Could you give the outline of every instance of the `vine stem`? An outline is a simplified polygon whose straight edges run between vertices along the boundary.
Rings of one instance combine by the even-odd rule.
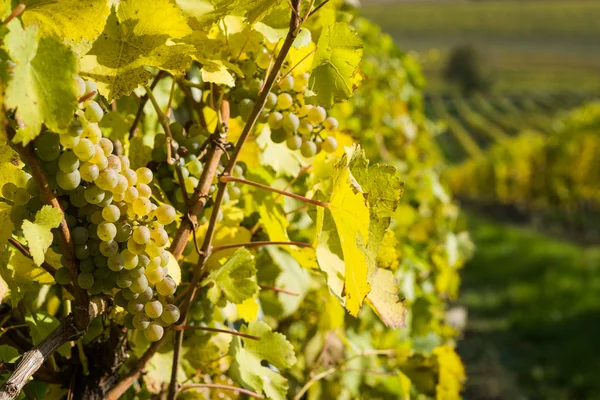
[[[223,333],[241,337],[248,339],[260,341],[260,337],[242,333],[237,331],[215,328],[201,326],[191,325],[178,325],[174,328],[176,331],[185,330],[198,330],[210,332]]]
[[[237,243],[218,246],[212,248],[211,253],[215,253],[221,251],[241,247],[247,247],[251,248],[262,247],[270,245],[285,245],[302,247],[309,248],[313,246],[308,243],[301,242],[287,241],[256,241],[254,242]]]
[[[227,165],[222,175],[227,176],[231,175],[244,145],[249,135],[252,131],[265,104],[268,96],[275,82],[290,49],[297,35],[297,29],[300,23],[299,14],[301,0],[293,0],[293,7],[295,11],[291,14],[289,29],[273,67],[258,97],[254,107],[244,127]],[[202,275],[204,265],[210,254],[212,242],[217,226],[219,213],[225,193],[227,182],[221,180],[218,185],[217,192],[205,237],[201,249],[201,254],[190,284],[191,290],[188,290],[183,302],[180,320],[184,325],[193,299],[198,289],[198,283]],[[177,376],[184,331],[176,331],[175,336],[175,344],[172,370],[167,399],[174,400],[177,395]]]
[[[22,14],[26,7],[26,5],[22,3],[18,5],[12,12],[12,13],[1,23],[5,25],[7,24],[12,20]]]
[[[329,208],[330,207],[329,203],[322,202],[289,192],[273,188],[272,187],[255,182],[244,179],[231,176],[222,176],[219,181],[225,183],[229,182],[233,182],[240,183],[259,188],[265,190],[269,191],[298,200],[311,204],[325,208]]]
[[[8,239],[9,243],[11,244],[20,252],[26,257],[30,259],[33,259],[28,248],[27,248],[15,239],[15,238],[12,237]],[[56,269],[48,263],[44,261],[41,266],[44,270],[54,277],[56,272]]]
[[[220,384],[189,384],[181,387],[180,391],[184,391],[193,389],[204,388],[210,388],[226,390],[242,393],[251,396],[256,398],[263,399],[265,397],[260,394],[253,392],[249,390],[233,386],[226,385]]]
[[[140,100],[140,103],[137,110],[135,118],[129,130],[129,138],[131,139],[133,136],[141,118],[143,111],[145,105],[148,100],[148,95],[144,95]],[[164,76],[165,72],[160,70],[155,77],[153,81],[150,86],[150,89],[154,89],[160,80]]]
[[[280,293],[287,294],[293,296],[299,296],[299,293],[294,292],[284,289],[276,287],[264,285],[259,285],[261,289],[266,290],[271,290]]]

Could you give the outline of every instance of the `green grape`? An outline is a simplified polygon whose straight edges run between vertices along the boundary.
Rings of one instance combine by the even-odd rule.
[[[96,267],[93,260],[88,258],[79,262],[79,268],[81,272],[86,273],[93,273],[96,268]]]
[[[126,189],[124,193],[124,200],[128,203],[132,203],[139,197],[139,193],[137,189],[135,187],[131,186]]]
[[[155,245],[159,247],[163,247],[169,244],[169,236],[167,232],[163,229],[159,229],[159,230],[152,231],[151,236],[151,238]]]
[[[86,84],[84,80],[80,77],[79,76],[75,76],[74,81],[74,85],[76,92],[76,97],[81,97],[85,95],[86,93]]]
[[[186,166],[190,174],[197,177],[200,177],[203,171],[203,166],[201,162],[197,159],[195,157],[193,160],[189,162]]]
[[[185,139],[185,133],[184,128],[181,124],[177,122],[174,122],[169,125],[169,128],[174,139],[178,142],[183,142]]]
[[[110,256],[107,261],[108,265],[108,268],[113,271],[119,271],[123,269],[124,267],[125,262],[121,254],[117,254]]]
[[[99,169],[97,165],[89,163],[90,162],[85,162],[79,169],[80,174],[82,179],[87,182],[93,182],[98,177],[99,173]]]
[[[87,290],[91,288],[94,284],[95,280],[93,274],[89,273],[82,273],[78,275],[78,285],[83,289]]]
[[[128,241],[130,237],[132,232],[132,228],[130,224],[126,222],[119,222],[115,224],[115,225],[117,229],[117,233],[115,237],[115,240],[120,243],[122,243]]]
[[[92,213],[89,217],[89,221],[93,224],[97,225],[103,222],[104,220],[103,216],[101,211],[96,209]]]
[[[128,303],[128,299],[127,301],[123,296],[123,295],[122,291],[119,291],[115,294],[114,299],[115,304],[121,307],[126,308]]]
[[[327,136],[322,143],[322,148],[325,152],[330,153],[334,152],[337,148],[338,144],[336,139],[331,136]]]
[[[121,173],[128,180],[129,186],[134,186],[137,182],[137,174],[133,170],[129,168],[125,168]],[[122,164],[123,166],[123,161]]]
[[[308,112],[307,117],[310,122],[314,125],[318,125],[322,123],[325,119],[327,115],[326,111],[323,107],[319,106],[311,108]]]
[[[127,305],[127,311],[131,314],[137,314],[143,311],[144,307],[144,303],[141,302],[138,297],[138,299],[130,300]]]
[[[105,192],[101,189],[98,187],[94,185],[92,185],[85,189],[84,196],[85,199],[88,203],[93,204],[98,204],[103,201],[105,196]]]
[[[81,123],[82,122],[76,119],[69,125],[68,130],[66,134],[73,137],[79,137],[81,136],[83,132],[83,128]]]
[[[150,321],[148,317],[143,313],[137,313],[133,318],[133,325],[136,329],[145,330],[149,327],[150,323]]]
[[[152,288],[150,287],[148,287],[145,291],[139,294],[138,300],[139,300],[145,303],[149,301],[153,298],[154,294],[154,292]]]
[[[265,106],[265,109],[270,110],[274,108],[277,104],[277,96],[275,93],[271,92],[270,91],[267,95]]]
[[[304,92],[308,84],[309,79],[309,75],[308,73],[304,73],[295,77],[293,89],[297,92]]]
[[[80,174],[78,170],[74,170],[73,172],[67,173],[60,171],[57,173],[56,178],[57,184],[63,189],[68,191],[73,190],[77,188],[81,182],[81,178]]]
[[[97,102],[91,100],[84,103],[85,110],[84,117],[90,122],[95,123],[99,122],[102,118],[104,114],[103,110]]]
[[[130,314],[125,314],[123,323],[124,327],[130,330],[134,330],[135,328],[133,321],[134,316]],[[127,304],[123,305],[119,304],[116,304],[124,308],[126,308]]]
[[[71,151],[65,151],[60,157],[58,162],[59,168],[62,172],[67,173],[73,172],[79,168],[79,160],[75,154]]]
[[[71,234],[73,241],[76,245],[80,244],[84,244],[88,241],[89,237],[89,234],[87,229],[81,226],[76,226],[71,232]]]
[[[92,295],[97,295],[101,293],[104,289],[105,285],[111,289],[112,289],[112,285],[108,285],[103,281],[95,280],[93,286],[89,289],[89,293]]]
[[[162,321],[168,325],[174,324],[175,323],[179,320],[180,316],[180,311],[177,306],[173,304],[169,304],[164,307],[164,308],[163,312],[161,316]]]
[[[188,132],[188,136],[192,138],[200,136],[207,136],[207,133],[205,129],[202,125],[198,123],[194,123],[189,127]]]
[[[260,91],[262,87],[264,82],[261,78],[256,78],[249,81],[248,85],[248,89],[249,95],[253,98],[257,98],[258,94]]]
[[[144,331],[144,335],[146,339],[152,342],[155,342],[161,339],[164,333],[164,328],[157,323],[151,323]]]
[[[176,289],[176,285],[174,280],[169,276],[168,276],[156,284],[156,290],[160,295],[165,296],[170,296],[174,294]]]
[[[265,52],[261,52],[256,58],[256,65],[260,68],[264,70],[268,69],[271,63],[272,58],[270,54]]]
[[[144,268],[149,264],[150,260],[150,259],[147,255],[143,254],[139,254],[141,255],[138,255],[138,267]]]
[[[18,189],[17,185],[16,185],[12,182],[6,182],[2,187],[1,191],[4,198],[12,201],[16,192]]]
[[[288,93],[282,93],[278,95],[277,100],[277,108],[281,110],[286,110],[290,108],[294,103],[293,97]]]
[[[299,119],[295,114],[288,112],[287,112],[283,114],[283,117],[282,124],[284,131],[285,131],[289,133],[296,133],[298,129],[300,124],[300,120]]]
[[[150,198],[152,194],[152,192],[151,188],[147,184],[139,183],[138,183],[136,187],[138,191],[140,197]]]
[[[137,181],[140,183],[144,184],[148,184],[152,181],[153,177],[153,174],[151,170],[145,167],[140,167],[142,168],[138,168],[135,172],[137,177]]]
[[[287,147],[291,150],[296,150],[300,149],[303,143],[301,136],[293,135],[291,136],[290,136],[286,139],[286,143]]]
[[[99,246],[101,242],[100,240],[96,239],[92,239],[88,241],[87,245],[90,252],[90,255],[95,257],[96,256],[100,255]]]
[[[93,81],[89,80],[88,80],[84,82],[86,83],[85,84],[86,90],[85,88],[86,94],[94,92],[98,93],[97,87],[95,83]]]
[[[81,136],[90,140],[93,144],[97,145],[100,141],[102,137],[102,131],[97,123],[88,122],[88,123],[84,125],[82,134]]]
[[[99,238],[103,241],[110,241],[114,239],[116,235],[117,231],[116,225],[110,222],[104,221],[98,225],[97,230],[97,234]]]
[[[118,277],[116,283],[118,287],[124,289],[130,287],[132,283],[133,279],[127,275],[120,273]]]
[[[31,197],[27,189],[23,188],[17,188],[13,196],[13,202],[18,206],[22,206],[26,205],[29,201]]]
[[[317,152],[317,146],[314,142],[309,140],[305,140],[302,144],[300,150],[302,155],[307,158],[313,157]]]
[[[115,222],[119,220],[120,216],[120,212],[119,208],[115,205],[108,205],[102,209],[102,217],[108,222],[114,223]]]
[[[63,267],[56,270],[55,277],[56,282],[61,285],[67,285],[71,283],[72,281],[72,277],[70,272],[68,268],[64,267]]]
[[[333,117],[327,117],[323,122],[323,126],[326,130],[330,131],[334,131],[337,130],[338,126],[338,120]]]
[[[274,130],[280,129],[283,125],[283,117],[281,113],[277,112],[272,112],[269,116],[267,121],[271,129]]]
[[[162,315],[163,309],[163,307],[159,300],[155,300],[146,303],[144,309],[145,312],[148,317],[154,319],[154,318],[158,318]]]
[[[88,139],[82,138],[73,149],[73,151],[78,158],[82,161],[87,161],[91,159],[95,154],[95,147],[93,143]]]
[[[90,257],[90,253],[87,245],[85,244],[81,244],[83,245],[76,245],[75,248],[75,255],[78,260],[85,260],[89,258]]]
[[[117,185],[118,181],[118,173],[111,169],[104,169],[100,171],[98,178],[94,182],[98,187],[106,191],[113,189]]]
[[[39,186],[35,180],[36,179],[29,179],[26,184],[26,188],[27,190],[31,196],[39,196],[40,192]]]
[[[313,130],[313,126],[308,120],[304,119],[303,118],[300,123],[298,130],[298,131],[301,135],[305,135],[307,136],[311,134]]]
[[[133,253],[137,255],[141,254],[145,251],[146,247],[144,244],[140,244],[136,242],[135,242],[132,238],[127,241],[127,249]]]
[[[43,161],[51,161],[57,159],[60,155],[60,140],[57,134],[53,133],[49,131],[46,131],[36,138],[34,142],[35,152],[39,159]]]
[[[184,183],[187,193],[194,193],[195,190],[199,182],[200,181],[196,178],[192,176],[185,178]]]
[[[133,292],[127,288],[124,289],[120,291],[123,293],[123,297],[128,301],[135,299],[137,299],[139,296],[140,295]]]
[[[243,62],[241,66],[241,69],[243,73],[246,78],[252,77],[257,71],[257,67],[255,63],[251,60],[246,60],[248,61]]]
[[[298,117],[302,118],[307,116],[309,111],[313,108],[313,106],[308,104],[305,104],[298,109],[296,113],[298,116]]]
[[[138,197],[133,203],[133,210],[137,216],[145,216],[149,214],[152,210],[152,204],[148,198],[142,197]]]
[[[125,269],[130,270],[131,270],[137,267],[139,260],[138,261],[138,256],[127,249],[124,249],[121,253],[122,256],[125,262],[124,267]]]
[[[239,113],[243,120],[247,120],[252,112],[253,109],[255,104],[253,100],[249,99],[242,99],[238,105]]]
[[[163,267],[160,267],[152,269],[147,269],[146,272],[146,276],[148,279],[149,283],[154,285],[161,281],[166,276],[166,272]]]
[[[130,270],[128,273],[129,276],[133,279],[140,278],[138,277],[144,276],[145,272],[145,269],[143,268],[137,268]]]
[[[294,88],[294,77],[290,75],[288,75],[280,82],[279,86],[282,91],[287,92],[292,91]]]
[[[232,200],[236,200],[240,198],[241,196],[241,189],[235,186],[230,186],[228,189],[228,190],[230,197]]]
[[[24,220],[28,218],[30,213],[26,206],[14,205],[10,210],[10,214],[9,214],[11,221],[15,227],[21,227]]]
[[[68,134],[63,134],[59,135],[60,144],[66,149],[71,149],[75,147],[79,142],[80,141],[80,137],[76,136],[72,136]]]
[[[109,168],[116,171],[117,172],[121,172],[122,168],[121,160],[116,155],[110,154],[106,156],[108,164],[108,168]]]
[[[143,275],[133,280],[131,285],[129,289],[135,293],[140,294],[144,292],[149,287],[149,283],[147,277]]]
[[[133,232],[132,237],[135,242],[139,244],[146,244],[150,239],[151,233],[149,229],[145,226],[139,226],[135,228],[134,228]]]

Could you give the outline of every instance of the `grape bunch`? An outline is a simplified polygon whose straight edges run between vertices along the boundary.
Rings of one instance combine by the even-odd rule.
[[[327,116],[327,112],[323,107],[307,104],[304,97],[310,76],[306,73],[294,75],[288,74],[279,80],[267,97],[265,106],[259,117],[259,121],[268,124],[271,130],[271,140],[276,143],[285,143],[290,150],[299,150],[303,156],[309,158],[322,151],[333,152],[337,149],[337,141],[333,135],[338,127],[338,122],[335,118]],[[232,116],[239,116],[246,122],[253,108],[258,95],[264,83],[263,79],[272,61],[272,57],[266,48],[262,47],[256,54],[248,54],[249,59],[241,62],[240,67],[245,77],[232,89],[231,96],[233,105],[232,110]]]
[[[171,256],[168,250],[169,238],[164,226],[173,223],[176,217],[176,210],[170,205],[156,205],[150,200],[152,191],[149,185],[153,179],[153,172],[145,167],[133,170],[127,157],[113,154],[113,142],[103,137],[98,122],[103,118],[103,110],[93,99],[84,102],[68,132],[59,134],[49,131],[42,132],[34,141],[34,150],[47,176],[50,188],[54,190],[64,211],[74,245],[74,253],[79,265],[78,285],[94,296],[101,293],[114,294],[115,303],[128,311],[125,321],[127,328],[142,330],[149,341],[156,341],[162,338],[164,327],[176,322],[180,315],[178,308],[172,303],[176,285],[167,268]],[[16,183],[7,183],[2,188],[2,196],[13,205],[10,215],[12,222],[19,226],[42,207],[39,188],[30,174],[24,171]],[[61,257],[62,267],[56,271],[55,280],[62,285],[71,284],[71,275],[64,265],[65,258]],[[76,78],[80,97],[95,91],[95,84]],[[56,233],[52,247],[58,254],[60,250]]]
[[[173,148],[179,155],[178,161],[184,180],[185,190],[189,198],[193,194],[197,187],[204,169],[201,150],[202,146],[206,140],[210,140],[207,131],[199,124],[191,124],[187,130],[179,122],[172,122],[169,127],[173,138],[172,143]],[[180,181],[175,166],[167,163],[166,137],[163,133],[155,136],[152,157],[153,162],[158,163],[157,174],[159,185],[166,194],[171,202],[178,209],[185,213],[183,193],[180,188]],[[226,190],[224,201],[235,200],[239,198],[241,194],[240,188],[232,184],[228,184]],[[234,175],[238,177],[243,176],[243,167],[236,165]],[[226,159],[218,166],[216,176],[222,174]],[[217,177],[208,192],[212,195],[216,191]],[[210,208],[207,208],[202,215],[209,215]]]

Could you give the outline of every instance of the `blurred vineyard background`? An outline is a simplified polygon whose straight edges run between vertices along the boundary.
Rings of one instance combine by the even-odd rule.
[[[599,365],[600,296],[600,118],[600,1],[591,0],[502,0],[456,1],[362,0],[362,14],[374,21],[422,65],[426,82],[424,104],[427,116],[436,123],[436,140],[449,165],[445,180],[465,208],[464,222],[472,233],[478,251],[462,272],[462,294],[456,306],[466,308],[469,317],[458,349],[468,371],[465,399],[600,399],[600,381],[596,378]]]

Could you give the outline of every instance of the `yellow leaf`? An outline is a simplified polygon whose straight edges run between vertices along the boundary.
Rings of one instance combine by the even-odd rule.
[[[381,269],[377,269],[375,273],[370,279],[371,285],[371,291],[368,295],[367,302],[379,316],[386,326],[396,329],[396,328],[405,327],[405,308],[403,303],[398,297],[398,284],[393,273],[389,270]]]
[[[256,321],[258,316],[259,306],[256,295],[246,300],[240,304],[236,305],[239,317],[247,322],[251,322]]]

